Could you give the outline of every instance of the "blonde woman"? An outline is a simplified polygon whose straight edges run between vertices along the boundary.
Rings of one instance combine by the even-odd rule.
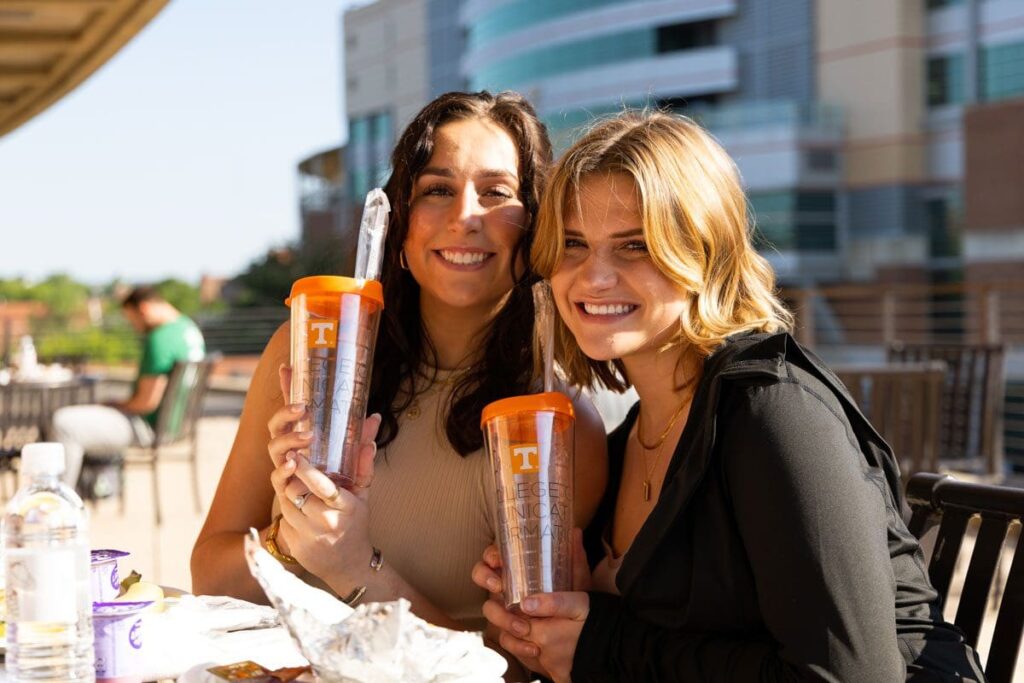
[[[773,294],[773,272],[751,245],[745,199],[734,163],[710,136],[685,117],[631,113],[598,125],[568,151],[555,169],[542,204],[531,258],[538,273],[550,278],[561,318],[561,361],[575,384],[635,389],[641,399],[609,441],[610,483],[585,540],[593,571],[577,563],[577,592],[542,594],[524,600],[524,614],[508,613],[496,599],[484,606],[485,617],[501,630],[501,643],[529,667],[559,681],[925,681],[984,680],[978,660],[955,627],[944,622],[917,543],[900,519],[900,481],[892,452],[860,414],[833,373],[786,334],[792,319]],[[500,589],[500,559],[491,547],[474,570],[474,581],[494,592]]]

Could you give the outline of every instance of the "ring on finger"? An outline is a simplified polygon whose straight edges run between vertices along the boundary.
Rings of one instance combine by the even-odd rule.
[[[301,510],[311,492],[307,492],[296,496],[292,499],[293,504],[297,509]]]

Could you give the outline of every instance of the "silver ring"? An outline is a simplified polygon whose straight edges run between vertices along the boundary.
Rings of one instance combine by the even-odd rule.
[[[311,492],[306,492],[306,493],[295,496],[292,501],[294,505],[297,509],[301,510]]]

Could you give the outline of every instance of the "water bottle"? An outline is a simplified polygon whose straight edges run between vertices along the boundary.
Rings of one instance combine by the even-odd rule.
[[[25,335],[20,338],[18,365],[19,373],[27,376],[35,372],[38,364],[38,359],[37,354],[32,337],[29,335]]]
[[[4,566],[7,610],[6,657],[7,674],[13,681],[94,681],[92,610],[86,510],[79,496],[61,480],[66,467],[63,445],[56,443],[37,443],[24,446],[21,456],[22,486],[6,507],[3,531]]]

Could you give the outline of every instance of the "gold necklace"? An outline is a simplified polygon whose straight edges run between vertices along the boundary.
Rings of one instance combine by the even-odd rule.
[[[690,402],[689,396],[680,406],[671,418],[667,426],[654,445],[648,445],[643,441],[642,436],[643,427],[642,410],[638,411],[638,420],[636,436],[639,443],[646,450],[652,450],[660,447],[664,442],[678,420]]]
[[[681,415],[690,402],[689,397],[680,406],[670,420],[668,425],[659,438],[656,444],[652,446],[645,444],[641,436],[642,428],[642,410],[638,411],[638,420],[636,432],[636,439],[642,449],[642,456],[644,471],[644,479],[642,485],[644,501],[649,502],[651,498],[651,476],[656,469],[661,458],[665,441]],[[647,451],[658,449],[654,461],[650,467],[647,466]]]

